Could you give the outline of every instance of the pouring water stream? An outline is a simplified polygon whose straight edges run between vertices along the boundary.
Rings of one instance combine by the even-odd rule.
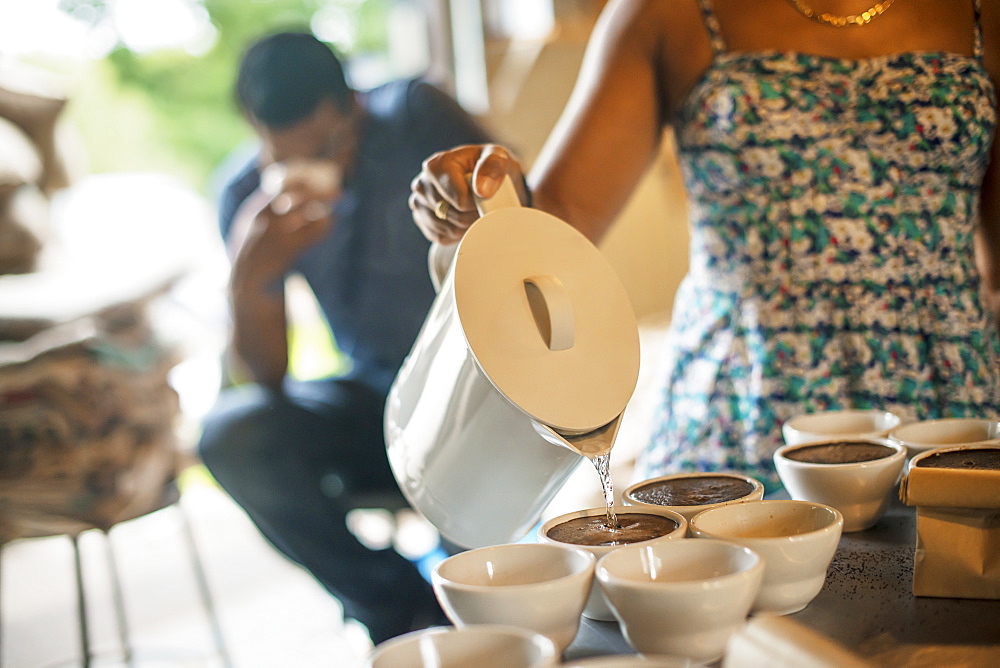
[[[566,434],[544,425],[536,424],[535,428],[550,442],[574,450],[592,462],[599,476],[607,510],[607,523],[610,528],[618,528],[618,522],[614,507],[613,481],[610,472],[610,456],[620,425],[622,416],[620,415],[603,427],[581,434]]]

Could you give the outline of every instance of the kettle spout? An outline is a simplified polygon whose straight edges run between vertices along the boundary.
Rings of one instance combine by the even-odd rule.
[[[547,442],[567,448],[590,459],[609,453],[613,446],[622,421],[622,413],[610,422],[594,430],[580,434],[570,434],[562,433],[546,425],[532,420],[532,426]]]

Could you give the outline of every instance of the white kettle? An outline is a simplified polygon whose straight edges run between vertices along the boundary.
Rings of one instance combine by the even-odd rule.
[[[421,330],[390,391],[385,412],[387,454],[394,475],[408,501],[450,541],[468,548],[517,541],[532,529],[551,500],[583,459],[609,453],[638,378],[639,343],[636,319],[624,287],[599,250],[572,226],[542,211],[520,207],[514,187],[507,181],[496,196],[479,204],[482,215],[456,247],[432,246],[429,261],[438,293]]]

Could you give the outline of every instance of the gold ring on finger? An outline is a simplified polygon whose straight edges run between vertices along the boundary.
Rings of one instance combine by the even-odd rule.
[[[433,210],[436,217],[441,220],[446,220],[449,207],[449,203],[445,200],[440,200],[435,206]]]

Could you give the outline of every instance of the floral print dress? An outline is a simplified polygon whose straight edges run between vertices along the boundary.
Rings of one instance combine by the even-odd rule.
[[[968,416],[996,417],[1000,411],[1000,344],[995,323],[983,307],[973,247],[981,183],[996,122],[995,90],[981,62],[981,31],[977,28],[975,57],[946,53],[901,53],[857,61],[789,52],[726,52],[709,0],[701,0],[716,57],[690,95],[675,126],[689,204],[691,233],[690,268],[676,295],[669,340],[666,382],[651,443],[638,458],[638,478],[687,470],[748,472],[776,488],[772,454],[780,444],[782,421],[800,412],[840,408],[881,408],[911,419]]]

